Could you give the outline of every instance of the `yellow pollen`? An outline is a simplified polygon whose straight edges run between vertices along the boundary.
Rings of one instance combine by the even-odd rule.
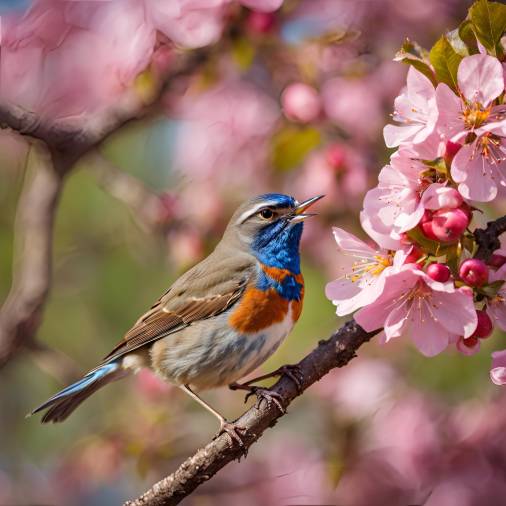
[[[365,274],[369,274],[375,276],[379,276],[387,266],[388,267],[392,265],[392,257],[388,256],[374,255],[373,261],[369,262],[362,261],[354,263],[351,269],[353,274],[349,279],[353,282],[360,280]]]
[[[485,109],[482,108],[481,104],[477,103],[473,103],[465,108],[463,112],[463,117],[466,128],[471,129],[471,130],[479,127],[486,122],[490,115],[491,111],[491,106]]]

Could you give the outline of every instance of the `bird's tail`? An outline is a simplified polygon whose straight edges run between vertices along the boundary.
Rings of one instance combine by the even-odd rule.
[[[27,415],[30,416],[46,409],[48,410],[43,416],[41,422],[44,423],[53,422],[55,423],[64,421],[82,402],[99,389],[105,385],[111,382],[119,379],[128,373],[123,369],[118,360],[98,367],[87,374],[81,379],[67,387],[51,397],[44,403]]]

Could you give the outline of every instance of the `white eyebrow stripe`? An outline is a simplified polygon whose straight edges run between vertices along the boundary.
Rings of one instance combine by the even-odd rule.
[[[266,202],[262,202],[258,204],[254,207],[247,210],[242,213],[237,220],[236,223],[238,225],[242,223],[248,218],[258,212],[261,208],[276,205],[276,201],[268,201]]]

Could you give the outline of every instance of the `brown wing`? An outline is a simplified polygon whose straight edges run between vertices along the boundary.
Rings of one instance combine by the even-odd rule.
[[[111,361],[145,345],[178,331],[190,325],[194,322],[214,316],[228,309],[239,299],[252,275],[254,266],[249,257],[239,257],[233,260],[225,259],[218,261],[211,255],[180,278],[136,323],[126,334],[121,342],[104,358],[105,363]]]

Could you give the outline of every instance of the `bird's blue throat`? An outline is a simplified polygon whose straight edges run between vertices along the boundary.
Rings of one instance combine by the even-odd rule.
[[[300,273],[300,258],[299,249],[300,241],[303,229],[303,224],[299,223],[292,225],[288,224],[282,220],[280,220],[263,228],[257,236],[252,246],[253,252],[259,261],[266,266],[288,270],[294,276],[288,276],[281,282],[276,281],[261,271],[257,284],[257,288],[264,290],[274,287],[283,298],[290,300],[299,300],[302,286],[294,277]]]

